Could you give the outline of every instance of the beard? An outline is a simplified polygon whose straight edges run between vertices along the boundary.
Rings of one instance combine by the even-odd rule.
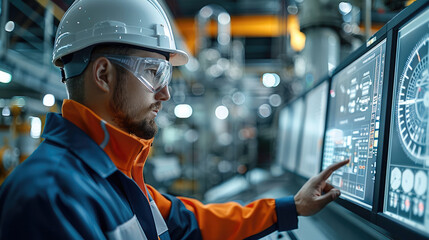
[[[126,96],[124,89],[127,79],[125,78],[126,74],[121,71],[117,71],[117,79],[118,79],[116,88],[114,89],[113,98],[110,103],[110,106],[113,112],[113,120],[116,125],[122,130],[130,134],[132,134],[138,137],[146,140],[151,139],[157,134],[158,128],[154,119],[144,119],[140,121],[136,120],[140,111],[138,111],[138,106],[134,107],[129,105]],[[151,105],[149,109],[159,108],[160,103],[157,102]]]

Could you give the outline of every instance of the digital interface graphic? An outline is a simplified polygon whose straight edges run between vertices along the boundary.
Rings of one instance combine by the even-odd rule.
[[[328,115],[322,165],[323,169],[334,163],[345,160],[350,158],[350,163],[336,171],[330,177],[331,184],[342,191],[341,197],[367,208],[372,209],[373,195],[376,170],[376,159],[378,152],[378,143],[381,105],[386,47],[386,40],[383,40],[367,52],[345,68],[333,76],[329,96]]]
[[[296,162],[298,155],[298,146],[300,133],[302,125],[304,109],[304,103],[302,99],[299,99],[288,106],[281,111],[279,118],[279,123],[278,140],[279,138],[277,153],[277,162],[286,169],[291,171],[295,171],[296,166]]]
[[[398,38],[395,71],[395,83],[393,101],[387,172],[384,206],[384,213],[412,226],[429,233],[429,212],[427,208],[429,204],[429,195],[428,191],[429,183],[429,123],[429,47],[429,9],[426,10],[402,27],[398,33]]]
[[[317,174],[320,169],[320,161],[322,153],[323,138],[325,123],[327,103],[327,97],[329,85],[327,81],[326,81],[315,88],[306,95],[305,100],[305,115],[303,131],[303,135],[301,141],[301,145],[300,158],[297,170],[297,173],[305,177],[309,178]]]

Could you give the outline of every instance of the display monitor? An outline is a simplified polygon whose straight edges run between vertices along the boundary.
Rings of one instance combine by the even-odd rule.
[[[301,140],[300,154],[300,158],[297,170],[298,174],[304,177],[309,178],[317,174],[320,170],[322,152],[323,138],[326,116],[327,101],[329,84],[328,81],[325,81],[306,94],[305,101],[305,112],[303,132]]]
[[[386,175],[386,181],[383,212],[402,223],[424,232],[429,235],[429,144],[429,41],[429,8],[423,11],[398,29],[396,59],[395,65],[393,98]]]
[[[300,137],[304,107],[304,103],[302,99],[297,99],[291,104],[285,107],[281,112],[279,118],[279,124],[277,154],[277,162],[285,169],[294,172],[296,168],[296,164],[298,155],[298,145]]]
[[[350,163],[336,171],[330,177],[331,184],[342,191],[341,198],[354,203],[367,209],[372,209],[376,169],[376,160],[378,152],[378,142],[385,61],[386,45],[386,38],[368,50],[362,55],[332,76],[332,83],[329,91],[328,116],[327,120],[322,165],[323,169],[332,164],[343,160],[350,159]]]
[[[290,130],[291,124],[288,122],[291,122],[291,111],[290,106],[287,106],[281,110],[279,114],[278,124],[277,139],[276,163],[276,164],[283,167],[284,158],[285,159],[287,154],[286,150],[287,138],[289,137],[291,129]]]

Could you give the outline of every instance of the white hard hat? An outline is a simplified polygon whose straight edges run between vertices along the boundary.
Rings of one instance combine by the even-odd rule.
[[[163,9],[156,0],[76,0],[66,12],[59,25],[56,35],[53,53],[53,63],[59,67],[65,67],[61,58],[93,45],[107,43],[126,44],[151,50],[169,53],[169,60],[173,66],[178,66],[186,64],[188,60],[188,55],[183,51],[176,49],[175,41],[169,21]]]

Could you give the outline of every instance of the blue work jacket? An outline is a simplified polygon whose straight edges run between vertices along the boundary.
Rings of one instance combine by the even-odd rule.
[[[150,206],[149,201],[135,182],[118,170],[103,150],[79,128],[58,114],[49,114],[47,120],[43,136],[45,140],[30,157],[15,169],[0,187],[0,239],[149,239],[154,240],[158,239],[156,224]],[[172,203],[170,215],[181,216],[167,219],[168,231],[159,235],[160,239],[170,239],[170,233],[173,239],[201,239],[201,234],[196,221],[191,212],[187,210],[177,198],[169,195],[165,195]]]

